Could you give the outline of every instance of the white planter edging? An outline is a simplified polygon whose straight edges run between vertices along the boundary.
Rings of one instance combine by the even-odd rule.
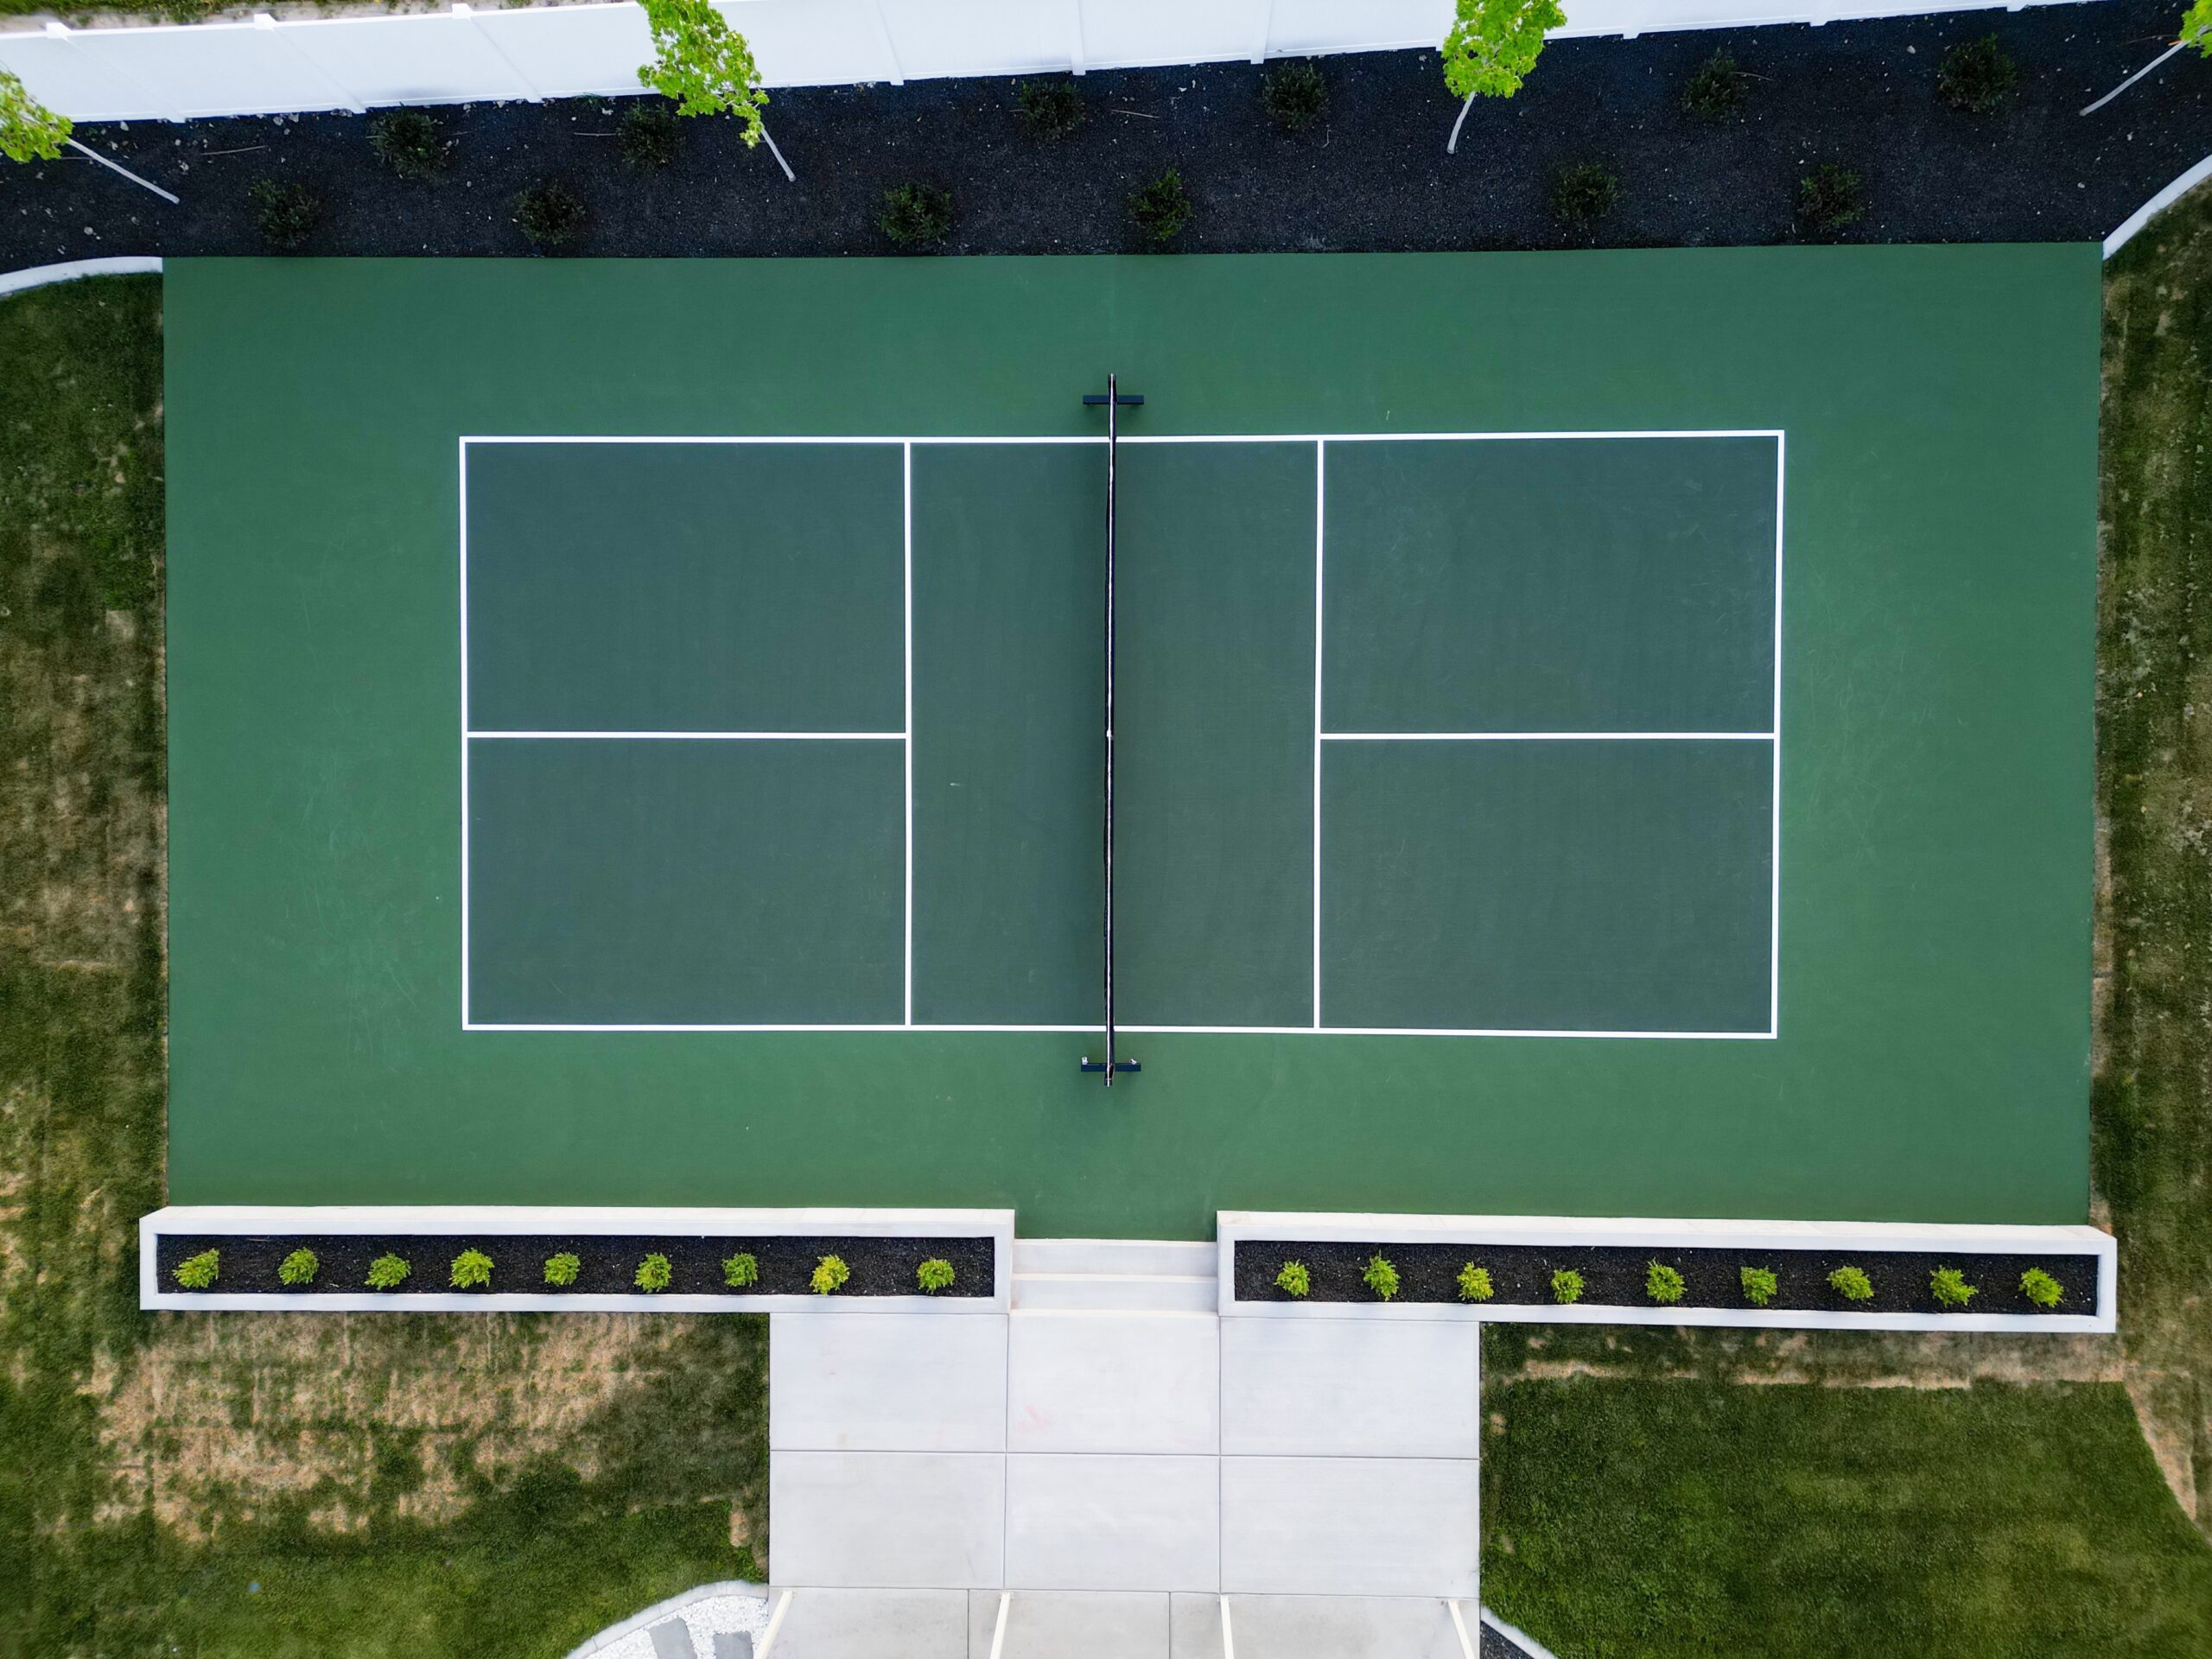
[[[2208,156],[2160,190],[2103,240],[2102,256],[2107,261],[2147,226],[2153,218],[2212,175],[2212,156]]]
[[[2032,1225],[1486,1216],[1435,1216],[1224,1211],[1217,1216],[1219,1312],[1224,1317],[1475,1320],[1485,1322],[1979,1332],[2111,1332],[2116,1329],[2116,1240],[2087,1225]],[[1235,1245],[1255,1239],[1390,1243],[1468,1242],[1513,1246],[1860,1250],[1878,1252],[2094,1255],[2098,1260],[2098,1311],[2088,1314],[1932,1313],[1593,1305],[1531,1306],[1239,1301],[1235,1298]]]
[[[1004,1210],[852,1208],[648,1208],[575,1206],[169,1206],[141,1217],[139,1275],[140,1306],[146,1310],[241,1309],[303,1312],[622,1312],[725,1313],[760,1312],[1005,1313],[1010,1306],[1014,1211]],[[160,1234],[257,1236],[387,1233],[473,1234],[485,1238],[546,1234],[772,1236],[797,1234],[927,1237],[992,1237],[995,1286],[988,1297],[793,1295],[367,1291],[307,1295],[278,1292],[193,1292],[163,1287],[158,1281],[156,1242]]]
[[[157,274],[162,270],[162,259],[156,256],[124,256],[92,258],[34,267],[0,274],[0,298],[48,285],[99,276],[145,274]]]
[[[767,1602],[768,1590],[741,1580],[706,1584],[673,1596],[594,1635],[571,1651],[565,1659],[587,1659],[668,1618],[681,1614],[685,1609],[704,1600],[725,1597],[754,1599]]]

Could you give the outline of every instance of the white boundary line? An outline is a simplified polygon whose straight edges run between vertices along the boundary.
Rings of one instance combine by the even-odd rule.
[[[1573,431],[1147,435],[1123,439],[1131,444],[1311,443],[1316,453],[1312,1022],[1302,1026],[1130,1025],[1132,1033],[1514,1038],[1618,1040],[1772,1040],[1778,1036],[1780,890],[1782,595],[1786,432],[1777,428]],[[913,705],[912,456],[915,446],[1105,444],[1103,435],[471,435],[461,436],[461,640],[462,752],[461,998],[464,1031],[542,1033],[711,1033],[929,1032],[952,1033],[1089,1033],[1091,1025],[915,1021],[913,1018]],[[1332,733],[1322,730],[1325,575],[1325,477],[1327,445],[1333,442],[1437,442],[1772,438],[1776,444],[1773,722],[1769,732],[1542,732]],[[1765,1031],[1662,1031],[1463,1027],[1330,1027],[1321,1023],[1322,926],[1322,745],[1337,741],[1764,741],[1771,746],[1770,1017]],[[473,731],[468,726],[467,465],[470,444],[898,446],[901,450],[905,722],[903,732]],[[468,752],[472,741],[896,741],[906,744],[902,1020],[896,1022],[754,1023],[474,1021],[470,1007]]]

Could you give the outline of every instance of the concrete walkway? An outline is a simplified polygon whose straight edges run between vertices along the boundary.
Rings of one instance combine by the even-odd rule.
[[[771,1316],[771,1535],[774,1584],[795,1590],[772,1645],[774,1659],[1214,1659],[1225,1653],[1224,1616],[1239,1659],[1463,1658],[1476,1631],[1479,1416],[1478,1327],[1464,1321],[1221,1319],[1212,1245],[1153,1242],[1016,1241],[1011,1312],[840,1317],[807,1310]]]

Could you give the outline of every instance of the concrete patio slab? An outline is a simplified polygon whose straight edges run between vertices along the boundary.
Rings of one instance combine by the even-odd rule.
[[[1225,1652],[1222,1625],[1220,1596],[1209,1592],[1179,1592],[1171,1597],[1172,1659],[1223,1659]]]
[[[1007,1626],[999,1659],[1172,1659],[1170,1597],[1165,1593],[1022,1591],[1013,1592],[1008,1601]],[[970,1596],[970,1659],[988,1659],[1000,1599],[997,1592],[977,1592]]]
[[[790,1606],[772,1648],[772,1659],[970,1659],[968,1598],[966,1592],[800,1588],[793,1592]]]
[[[1225,1454],[1347,1457],[1475,1458],[1478,1453],[1478,1326],[1471,1323],[1234,1319],[1221,1321],[1221,1446]]]
[[[1237,1659],[1464,1659],[1446,1604],[1433,1598],[1300,1596],[1230,1596],[1228,1600]],[[1471,1636],[1476,1612],[1471,1603],[1463,1609]]]
[[[1007,1457],[1006,1584],[1016,1589],[1201,1591],[1219,1587],[1219,1459],[1211,1457],[1014,1454]]]
[[[1221,1569],[1223,1587],[1232,1593],[1411,1596],[1473,1599],[1478,1592],[1478,1464],[1459,1459],[1239,1457],[1222,1459]]]
[[[1016,1313],[1008,1321],[1006,1445],[1012,1452],[1124,1453],[1211,1454],[1220,1447],[1220,1321],[1213,1318],[1135,1313],[1077,1316]]]
[[[1005,1539],[1006,1459],[995,1453],[779,1451],[771,1459],[772,1553],[778,1583],[808,1586],[954,1587],[995,1586],[1001,1581]],[[964,1599],[959,1618],[965,1630]]]
[[[999,1452],[1006,1446],[1007,1320],[1001,1314],[951,1318],[926,1313],[888,1314],[864,1319],[828,1319],[802,1313],[771,1315],[769,1433],[772,1450]]]

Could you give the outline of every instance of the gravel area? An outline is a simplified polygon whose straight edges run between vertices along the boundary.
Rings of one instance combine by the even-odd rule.
[[[444,172],[429,181],[397,179],[372,155],[368,118],[343,114],[87,127],[83,137],[184,196],[173,208],[83,159],[0,168],[0,270],[108,253],[245,254],[269,251],[251,192],[259,180],[304,185],[321,203],[320,223],[296,251],[319,255],[518,255],[531,251],[513,216],[524,186],[557,180],[583,200],[587,220],[561,254],[629,256],[880,254],[893,247],[876,223],[886,188],[920,181],[950,191],[955,219],[944,252],[1131,252],[1145,246],[1126,212],[1128,192],[1173,164],[1188,183],[1197,212],[1173,246],[1195,251],[1484,249],[1770,244],[1814,236],[1795,214],[1799,180],[1826,161],[1860,175],[1866,212],[1834,239],[1913,242],[2097,239],[2212,148],[2212,64],[2186,54],[2091,118],[2075,112],[2158,54],[2176,27],[2174,0],[2091,2],[1873,22],[1563,41],[1552,44],[1519,97],[1479,103],[1453,156],[1444,147],[1456,111],[1433,52],[1352,54],[1320,60],[1330,89],[1325,118],[1307,133],[1279,131],[1261,108],[1263,68],[1244,64],[1096,73],[1077,81],[1088,118],[1065,139],[1034,137],[1017,118],[1014,80],[975,79],[776,92],[768,117],[799,178],[787,184],[765,149],[747,151],[727,118],[685,121],[674,163],[645,170],[624,162],[617,131],[625,99],[450,107],[435,112],[451,147]],[[1945,48],[1994,32],[2021,68],[2018,89],[1995,114],[1962,115],[1936,94]],[[1711,125],[1684,112],[1681,90],[1694,67],[1721,49],[1755,77],[1738,118]],[[1560,168],[1598,162],[1618,178],[1618,205],[1585,225],[1563,222],[1551,203]]]

